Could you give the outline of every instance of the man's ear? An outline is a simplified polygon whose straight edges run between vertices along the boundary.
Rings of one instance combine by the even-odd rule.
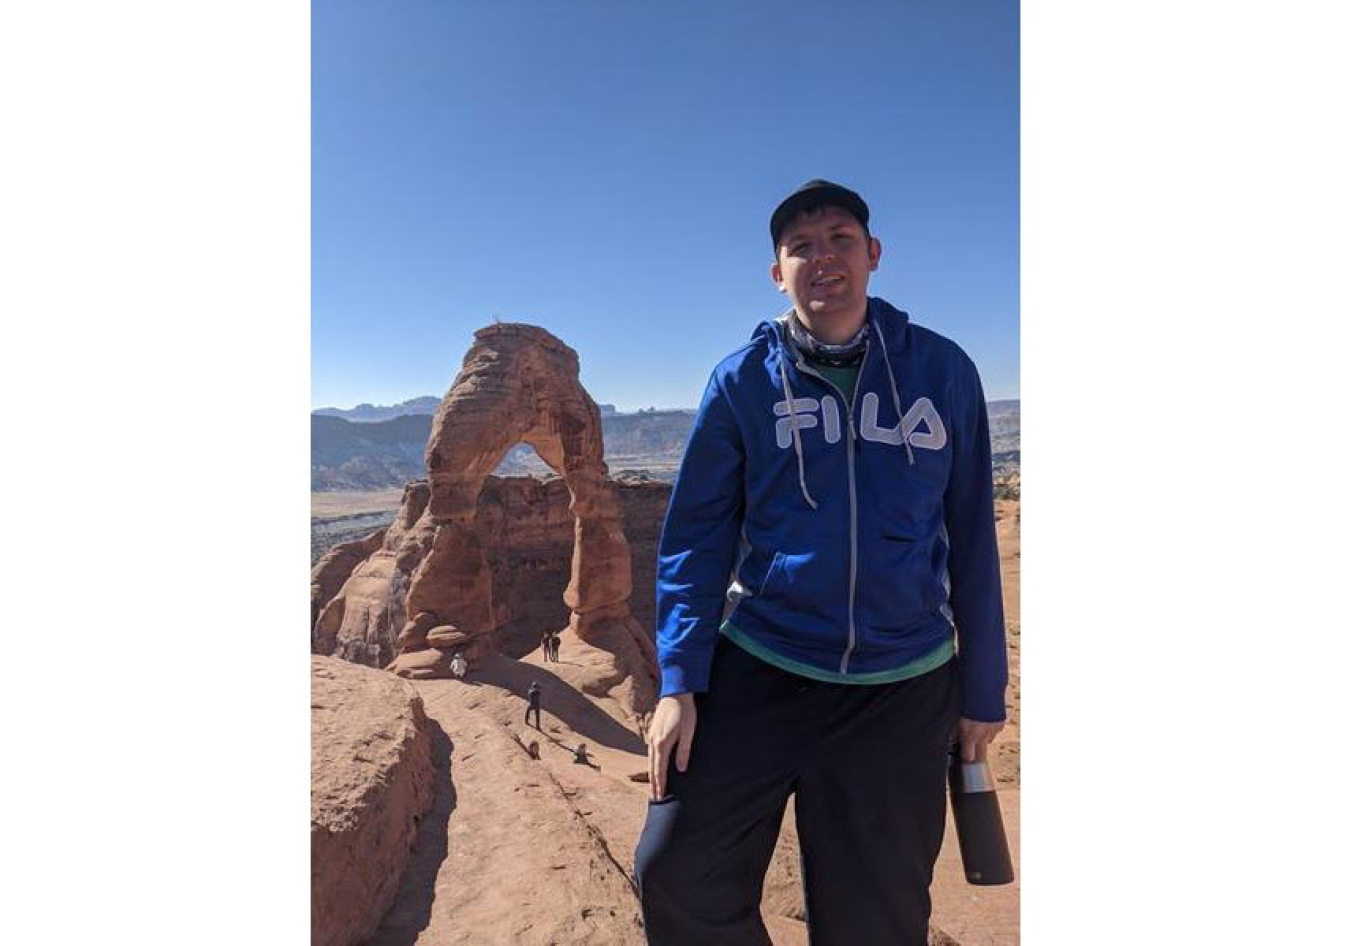
[[[876,271],[878,268],[882,250],[881,242],[875,237],[871,237],[869,245],[869,271]]]
[[[782,280],[782,270],[776,258],[770,268],[770,275],[771,279],[777,286],[780,292],[786,292],[786,287]]]

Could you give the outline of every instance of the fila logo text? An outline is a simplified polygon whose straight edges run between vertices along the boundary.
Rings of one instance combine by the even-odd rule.
[[[868,441],[899,446],[906,440],[915,448],[940,450],[947,444],[947,432],[940,416],[930,399],[922,396],[912,404],[896,427],[884,428],[877,424],[879,401],[877,394],[868,392],[862,396],[859,436]],[[785,399],[774,404],[776,443],[783,450],[792,446],[792,423],[794,414],[798,430],[802,432],[820,426],[827,444],[839,443],[842,433],[839,403],[831,394],[821,398],[792,398],[791,409]]]

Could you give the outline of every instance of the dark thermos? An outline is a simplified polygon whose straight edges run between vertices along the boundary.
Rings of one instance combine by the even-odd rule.
[[[1011,883],[1014,878],[1010,853],[1006,838],[992,773],[987,762],[964,763],[959,744],[953,744],[949,761],[948,776],[953,813],[962,861],[967,881],[974,885],[998,885]]]

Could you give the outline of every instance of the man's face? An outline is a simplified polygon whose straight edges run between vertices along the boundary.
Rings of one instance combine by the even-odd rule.
[[[869,273],[878,268],[882,245],[876,238],[869,238],[857,219],[841,208],[829,206],[801,214],[785,228],[776,251],[776,259],[771,268],[771,276],[781,291],[788,295],[797,311],[813,330],[828,330],[838,323],[854,324],[865,312]]]

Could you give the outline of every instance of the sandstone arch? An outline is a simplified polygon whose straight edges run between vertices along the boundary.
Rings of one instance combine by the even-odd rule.
[[[578,355],[546,330],[530,325],[503,323],[480,329],[436,415],[426,450],[428,482],[410,485],[417,514],[402,513],[386,535],[381,549],[353,569],[345,587],[320,612],[315,636],[348,658],[373,663],[372,655],[398,651],[386,669],[410,677],[449,677],[452,652],[463,649],[471,660],[494,651],[491,634],[497,626],[489,567],[474,523],[483,484],[511,447],[525,442],[565,481],[575,522],[570,579],[563,597],[570,614],[567,628],[580,640],[608,657],[590,663],[580,687],[597,695],[631,684],[624,702],[640,714],[650,709],[656,690],[655,654],[650,639],[630,612],[631,560],[617,497],[604,460],[599,408],[580,384]]]

